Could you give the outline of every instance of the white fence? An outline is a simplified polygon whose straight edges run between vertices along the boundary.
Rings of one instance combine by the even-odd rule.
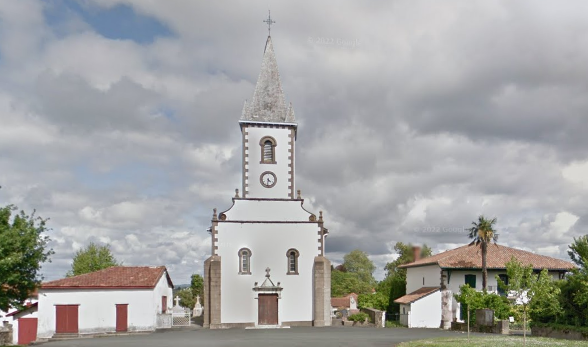
[[[182,312],[173,312],[172,315],[172,325],[175,326],[190,326],[191,324],[191,311],[188,309],[184,309],[184,311]]]

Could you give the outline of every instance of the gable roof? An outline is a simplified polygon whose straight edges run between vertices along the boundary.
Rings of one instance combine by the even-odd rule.
[[[165,266],[114,266],[109,268],[86,274],[71,277],[48,282],[42,284],[40,289],[65,289],[63,288],[76,289],[147,289],[154,288],[157,284],[162,276],[165,274],[168,283],[173,289],[173,284]]]
[[[344,297],[339,297],[331,298],[331,306],[336,308],[343,307],[347,308],[351,307],[350,298],[353,297],[357,304],[358,295],[354,293],[351,293]]]
[[[487,250],[487,269],[505,269],[508,262],[514,257],[524,265],[532,265],[534,269],[542,269],[568,271],[576,267],[572,263],[567,261],[537,254],[530,252],[497,244],[489,244]],[[399,266],[399,268],[408,268],[427,265],[436,264],[445,269],[481,269],[482,265],[481,252],[481,245],[469,244],[454,249],[421,259],[415,262]]]
[[[441,287],[423,287],[409,294],[403,296],[395,300],[394,299],[394,303],[403,304],[409,304],[414,302],[435,292],[441,289],[439,288]]]

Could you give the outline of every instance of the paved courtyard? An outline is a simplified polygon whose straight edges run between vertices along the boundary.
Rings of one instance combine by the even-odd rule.
[[[364,347],[375,346],[394,346],[400,342],[434,337],[451,336],[459,333],[433,329],[377,328],[336,328],[332,327],[324,328],[294,327],[289,329],[245,330],[240,329],[218,330],[203,329],[158,332],[150,334],[102,337],[50,342],[43,345],[49,347],[97,347],[106,346],[129,347],[158,347],[163,346],[178,347],[211,346],[215,347],[226,346],[260,347],[265,346],[302,346],[306,347],[319,346],[360,346]]]

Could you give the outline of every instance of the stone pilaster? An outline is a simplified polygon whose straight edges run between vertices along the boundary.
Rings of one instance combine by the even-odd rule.
[[[331,289],[331,264],[329,260],[322,256],[317,256],[314,258],[313,275],[313,286],[314,284],[313,293],[314,298],[313,303],[313,325],[318,327],[327,326],[331,326],[331,297],[330,293]]]
[[[204,327],[208,327],[212,329],[218,328],[221,324],[221,257],[219,256],[213,255],[206,260],[204,264],[204,273],[205,277],[204,284],[205,297],[204,304]]]

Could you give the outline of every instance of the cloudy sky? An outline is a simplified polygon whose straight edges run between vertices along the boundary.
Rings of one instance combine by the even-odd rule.
[[[368,253],[379,268],[375,277],[382,278],[384,264],[394,258],[393,245],[399,241],[431,245],[436,253],[468,242],[464,229],[481,214],[498,218],[499,243],[565,259],[572,238],[588,232],[588,1],[547,1],[313,1],[281,2],[264,1],[112,0],[0,0],[0,205],[11,203],[49,219],[54,257],[43,269],[46,280],[63,277],[75,252],[92,241],[110,245],[114,256],[126,265],[166,265],[175,283],[187,283],[192,273],[200,273],[210,250],[209,226],[213,208],[228,209],[235,188],[240,188],[241,148],[238,122],[244,101],[252,97],[268,30],[263,22],[270,7],[273,19],[272,35],[286,99],[293,103],[299,125],[297,145],[297,188],[301,190],[308,210],[323,210],[328,230],[327,256],[336,264],[356,246]]]

